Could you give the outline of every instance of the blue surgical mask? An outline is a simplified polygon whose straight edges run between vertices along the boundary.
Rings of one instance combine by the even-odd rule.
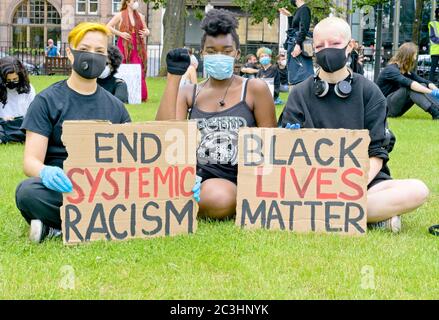
[[[260,61],[261,65],[265,66],[271,63],[271,61],[270,57],[264,57],[260,59]]]
[[[235,58],[233,57],[221,54],[216,54],[212,55],[204,55],[204,68],[209,76],[217,80],[223,80],[228,79],[232,77],[233,73]]]

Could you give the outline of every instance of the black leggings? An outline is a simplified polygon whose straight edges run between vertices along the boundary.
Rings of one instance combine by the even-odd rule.
[[[25,180],[19,184],[16,190],[16,204],[22,215],[29,224],[32,220],[39,219],[46,225],[53,228],[61,229],[60,207],[62,206],[63,200],[62,193],[47,189],[42,183],[40,178],[30,178]]]
[[[439,101],[436,100],[432,97],[427,94],[416,92],[409,88],[403,87],[390,94],[387,98],[387,104],[389,112],[388,117],[398,117],[404,114],[415,104],[417,105],[425,111],[428,112],[430,108],[434,105],[439,105]]]

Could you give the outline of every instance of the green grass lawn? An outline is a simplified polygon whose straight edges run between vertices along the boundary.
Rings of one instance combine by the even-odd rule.
[[[15,206],[14,195],[16,185],[24,178],[22,171],[22,145],[0,146],[0,298],[9,299],[248,299],[406,299],[439,299],[439,238],[429,235],[427,229],[430,225],[439,223],[439,122],[433,122],[427,114],[416,108],[402,118],[389,121],[397,137],[397,145],[391,156],[390,164],[394,178],[421,178],[431,189],[430,201],[417,211],[403,218],[403,233],[396,235],[376,230],[359,239],[330,235],[301,235],[285,232],[259,231],[243,231],[234,226],[233,222],[212,222],[200,221],[197,233],[189,236],[120,242],[100,242],[81,246],[65,247],[60,240],[46,242],[40,245],[33,245],[27,240],[28,227]],[[149,80],[150,103],[128,107],[134,121],[153,120],[164,86],[164,79]],[[32,84],[40,91],[60,78],[32,77]],[[67,285],[70,278],[65,274],[74,274],[74,286]]]

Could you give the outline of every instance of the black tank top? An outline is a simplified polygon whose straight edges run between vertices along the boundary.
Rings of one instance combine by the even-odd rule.
[[[218,112],[205,112],[199,109],[196,104],[197,90],[197,85],[194,86],[193,96],[191,110],[189,118],[197,121],[197,125],[201,135],[201,141],[197,151],[197,164],[198,170],[206,170],[210,175],[236,182],[238,169],[238,135],[240,127],[256,127],[256,122],[253,112],[248,105],[246,101],[248,79],[243,79],[242,88],[241,101],[232,107]]]

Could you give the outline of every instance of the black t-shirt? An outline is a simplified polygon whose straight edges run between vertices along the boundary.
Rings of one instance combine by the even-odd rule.
[[[22,125],[22,130],[28,130],[44,136],[49,139],[48,146],[44,163],[47,165],[62,167],[64,161],[67,157],[67,152],[61,140],[63,122],[67,120],[106,120],[116,124],[131,122],[130,116],[123,103],[101,87],[97,86],[96,92],[91,95],[82,95],[68,87],[66,79],[51,86],[36,96],[28,110]]]
[[[120,100],[124,103],[128,103],[128,90],[127,85],[123,79],[117,78],[112,75],[104,79],[97,78],[97,83],[102,87]]]
[[[262,78],[260,79],[269,78],[273,78],[274,80],[274,97],[275,101],[279,96],[280,90],[280,78],[279,71],[277,65],[271,65],[269,68],[265,69],[263,68],[259,69],[259,71],[257,75],[257,78]]]
[[[280,84],[283,85],[288,85],[288,71],[287,67],[283,68],[283,69],[278,66],[280,65],[277,65],[278,70],[280,78]]]
[[[377,84],[378,86],[386,97],[400,88],[405,87],[409,88],[413,81],[423,84],[428,86],[431,82],[423,78],[412,72],[408,73],[402,74],[397,64],[389,64],[381,71],[377,80]]]
[[[314,78],[310,77],[303,82],[292,88],[289,98],[282,115],[279,120],[279,124],[283,127],[288,123],[299,123],[302,128],[311,128],[346,129],[359,130],[368,129],[371,140],[369,147],[369,157],[375,157],[383,159],[384,165],[381,171],[389,174],[386,164],[388,160],[388,152],[385,147],[386,139],[386,125],[387,109],[386,100],[382,93],[376,84],[362,76],[354,73],[353,78],[351,95],[345,99],[338,97],[334,91],[334,84],[330,85],[329,91],[325,97],[320,98],[315,95],[313,88]]]

